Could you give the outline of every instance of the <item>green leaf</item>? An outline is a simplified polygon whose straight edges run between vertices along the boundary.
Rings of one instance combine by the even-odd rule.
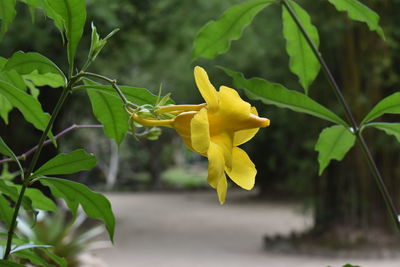
[[[400,92],[397,92],[381,100],[365,117],[361,123],[361,125],[362,125],[384,114],[400,114]]]
[[[53,246],[45,245],[39,245],[28,243],[27,244],[19,245],[18,245],[11,250],[10,254],[20,251],[28,249],[39,248],[48,248]]]
[[[1,71],[7,62],[7,59],[3,57],[0,57],[0,71]]]
[[[306,94],[308,94],[308,88],[318,75],[320,68],[319,62],[299,28],[287,10],[283,7],[282,12],[283,34],[286,40],[286,50],[290,58],[289,66],[291,71],[298,76],[300,83],[304,89]],[[312,25],[310,17],[306,11],[293,1],[288,0],[288,2],[296,14],[299,20],[315,45],[319,47],[319,36],[316,27]]]
[[[259,100],[266,104],[271,104],[283,108],[288,108],[294,111],[308,114],[325,120],[344,125],[348,124],[334,113],[309,97],[297,91],[287,89],[283,86],[279,84],[270,82],[260,78],[245,79],[242,73],[233,71],[226,68],[221,68],[228,75],[233,78],[235,87],[243,88],[246,94],[250,99]]]
[[[41,105],[34,97],[19,89],[9,83],[0,80],[0,95],[2,95],[10,102],[12,106],[16,107],[23,115],[26,120],[34,125],[38,129],[43,131],[45,129],[50,118],[49,114],[43,112]],[[52,133],[49,133],[49,136],[52,137]]]
[[[92,169],[95,166],[97,162],[96,158],[91,154],[86,153],[83,149],[79,149],[67,154],[60,154],[55,157],[47,162],[32,174],[32,177],[45,176],[43,175],[66,174],[70,174],[75,173],[79,171]]]
[[[37,209],[56,212],[57,211],[57,207],[55,203],[49,198],[42,193],[39,189],[33,188],[27,188],[25,192],[25,197],[29,198],[31,202],[32,207],[33,207]],[[22,186],[10,183],[5,183],[8,185],[14,187],[18,190],[18,193],[20,193]]]
[[[104,131],[106,135],[110,138],[114,139],[118,145],[122,142],[128,130],[128,124],[129,116],[125,110],[122,103],[120,99],[108,93],[103,92],[95,90],[88,90],[87,92],[90,99],[94,115],[104,126]]]
[[[368,123],[370,124],[366,124],[365,127],[373,127],[380,130],[384,131],[386,134],[394,136],[397,140],[399,143],[400,141],[400,123]]]
[[[53,88],[57,88],[61,87],[65,85],[65,81],[64,80],[60,75],[52,73],[39,74],[37,71],[32,72],[32,73],[24,75],[23,78],[32,82],[35,86],[40,86],[38,87],[45,86],[49,86]]]
[[[0,180],[0,192],[9,197],[12,201],[17,202],[17,201],[19,197],[19,193],[16,187],[3,180]],[[32,203],[30,199],[28,197],[24,196],[22,200],[22,205],[25,210],[33,210]]]
[[[46,16],[53,20],[56,27],[57,27],[61,34],[63,33],[63,28],[64,30],[63,24],[63,20],[60,15],[59,15],[53,10],[49,4],[49,0],[19,0],[25,2],[30,7],[31,13],[31,14],[35,14],[31,11],[34,9],[42,9],[46,14]]]
[[[40,179],[40,182],[44,185],[49,187],[54,196],[64,199],[75,216],[79,204],[81,205],[86,214],[90,217],[101,220],[104,222],[110,238],[112,242],[113,240],[115,221],[114,215],[112,211],[110,202],[101,194],[93,192],[89,188],[82,184],[62,179],[45,177]]]
[[[12,69],[16,70],[19,74],[24,75],[30,74],[33,72],[37,74],[41,74],[44,75],[50,73],[54,74],[59,75],[63,81],[63,85],[67,84],[66,83],[66,79],[62,71],[58,68],[56,64],[44,56],[40,54],[35,52],[30,52],[26,53],[19,51],[14,53],[12,57],[9,59],[4,67],[4,70],[12,70]]]
[[[14,153],[7,145],[1,137],[0,138],[0,153],[7,156],[11,158],[17,163],[22,175],[23,175],[24,171],[21,164],[20,163],[17,156]]]
[[[76,50],[83,33],[85,23],[86,19],[86,5],[85,0],[52,0],[48,2],[54,11],[62,17],[64,24],[65,35],[67,40],[67,48],[68,60],[70,67],[70,71],[73,71],[74,61]]]
[[[10,83],[11,84],[20,89],[23,91],[26,91],[26,85],[22,76],[15,70],[5,70],[1,72],[0,73],[0,79]]]
[[[14,255],[20,258],[21,258],[25,259],[29,261],[33,264],[37,266],[52,267],[55,265],[51,264],[44,259],[43,256],[36,253],[32,250],[22,250],[14,253],[12,254]]]
[[[4,120],[5,124],[8,124],[8,116],[9,112],[13,109],[12,105],[10,103],[4,96],[0,95],[0,115],[3,120]]]
[[[333,4],[338,11],[346,11],[350,19],[357,21],[363,22],[367,24],[369,29],[376,32],[385,41],[385,36],[383,30],[379,25],[379,15],[369,8],[360,2],[356,0],[327,0],[332,4]]]
[[[57,266],[63,267],[67,267],[67,263],[66,259],[59,256],[52,252],[51,250],[44,247],[40,248],[37,248],[41,251],[49,258],[55,263],[59,265]]]
[[[319,164],[319,175],[321,175],[332,159],[337,159],[335,160],[341,161],[354,144],[356,139],[355,135],[342,125],[336,125],[331,127],[324,129],[321,133],[317,142],[315,146],[315,150],[319,152],[318,160]]]
[[[7,260],[0,260],[0,266],[5,267],[24,267],[24,265],[17,263]]]
[[[244,29],[249,25],[258,12],[259,12],[276,0],[249,0],[234,6],[225,11],[221,17],[216,21],[211,21],[209,22],[201,28],[194,42],[193,58],[196,59],[203,57],[211,59],[218,55],[228,51],[232,40],[236,40],[240,38]]]
[[[0,22],[1,20],[0,27],[0,39],[2,39],[4,35],[8,30],[9,26],[12,22],[14,19],[16,15],[16,11],[15,7],[16,3],[16,0],[1,0],[0,3]]]
[[[119,87],[129,101],[133,103],[138,105],[153,104],[157,104],[158,97],[146,89],[145,88],[141,88],[126,86],[119,86]],[[116,98],[120,99],[114,88],[112,86],[104,85],[84,85],[77,88],[82,89],[94,90],[112,95]],[[173,100],[169,100],[166,104],[173,104]],[[120,100],[121,105],[123,100]]]
[[[10,206],[10,203],[3,197],[5,196],[0,195],[0,220],[5,222],[8,228],[10,226],[12,219],[13,214],[13,210]]]

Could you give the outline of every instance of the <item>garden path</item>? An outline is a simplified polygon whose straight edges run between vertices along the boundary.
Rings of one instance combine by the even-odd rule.
[[[310,226],[311,222],[311,216],[302,214],[300,206],[262,201],[255,201],[248,197],[251,193],[228,192],[227,202],[222,206],[218,204],[215,192],[205,192],[165,193],[143,193],[109,194],[108,197],[112,203],[117,221],[116,227],[115,246],[110,248],[95,252],[109,267],[221,267],[225,266],[236,267],[242,266],[261,267],[340,267],[346,263],[358,264],[364,267],[400,267],[400,259],[363,259],[315,257],[268,252],[263,246],[263,235],[286,234],[292,231],[300,231]]]

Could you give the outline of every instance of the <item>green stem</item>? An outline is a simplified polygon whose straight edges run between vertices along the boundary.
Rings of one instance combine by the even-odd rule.
[[[92,77],[103,80],[111,84],[112,86],[116,91],[124,103],[124,104],[128,104],[129,102],[119,87],[118,88],[117,81],[101,75],[93,73],[87,72],[82,72],[82,75],[85,76]]]
[[[293,19],[316,57],[320,63],[323,71],[334,93],[342,105],[345,111],[346,116],[348,121],[351,125],[367,162],[378,186],[380,192],[385,202],[387,208],[396,226],[398,231],[400,231],[400,227],[399,214],[398,210],[391,197],[384,182],[381,174],[361,133],[347,102],[342,93],[330,70],[320,52],[317,47],[311,39],[307,32],[300,21],[295,12],[290,5],[287,0],[281,0],[282,3]]]
[[[30,180],[30,176],[37,163],[40,154],[47,136],[50,131],[57,116],[69,93],[74,83],[78,80],[80,76],[75,76],[69,81],[68,85],[64,88],[62,93],[56,105],[49,121],[38,143],[38,147],[34,154],[29,166],[26,172],[25,176],[19,196],[14,208],[14,212],[13,215],[8,232],[6,248],[3,259],[7,259],[11,251],[12,242],[12,238],[14,233],[17,222],[17,218],[26,189],[29,185]]]

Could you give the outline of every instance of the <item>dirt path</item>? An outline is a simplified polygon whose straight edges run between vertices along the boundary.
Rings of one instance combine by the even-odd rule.
[[[340,267],[346,263],[358,264],[364,267],[400,267],[400,260],[352,259],[345,258],[341,259],[322,258],[279,254],[269,252],[263,249],[262,237],[267,234],[287,233],[293,230],[299,231],[308,227],[312,221],[308,216],[302,215],[298,208],[284,204],[251,202],[241,194],[230,194],[226,204],[220,207],[213,192],[195,192],[191,193],[151,193],[117,194],[109,195],[117,220],[115,242],[115,247],[96,252],[110,267],[207,267],[238,266],[265,267]]]

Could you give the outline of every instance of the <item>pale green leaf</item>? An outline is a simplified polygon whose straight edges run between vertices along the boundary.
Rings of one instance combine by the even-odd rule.
[[[15,4],[16,6],[16,0],[1,0],[0,3],[0,22],[1,20],[0,27],[0,38],[1,40],[6,32],[7,32],[10,25],[14,19],[16,15]]]
[[[46,175],[65,174],[70,174],[75,173],[79,171],[92,169],[96,165],[97,161],[96,158],[91,154],[86,153],[83,149],[79,149],[67,154],[63,153],[58,155],[52,159],[48,161],[31,175],[35,177]]]
[[[16,70],[19,74],[24,75],[30,74],[33,72],[37,74],[41,74],[43,75],[49,73],[55,74],[60,76],[60,77],[63,81],[63,85],[67,84],[66,83],[66,79],[62,71],[58,68],[56,64],[44,56],[40,54],[35,52],[31,52],[25,53],[21,51],[17,51],[19,52],[14,53],[12,57],[8,60],[4,67],[4,70],[12,70],[12,69]]]
[[[50,118],[49,114],[43,112],[41,105],[34,97],[19,89],[9,83],[0,80],[0,95],[2,95],[9,101],[11,105],[17,108],[23,115],[26,120],[34,125],[38,129],[43,131],[45,129]],[[52,137],[51,133],[48,134]]]
[[[10,103],[5,97],[0,94],[0,115],[2,119],[3,119],[6,124],[8,124],[8,116],[9,112],[13,109],[13,107]]]
[[[35,244],[27,243],[28,244],[18,245],[11,250],[10,254],[20,251],[28,249],[39,248],[48,248],[52,246],[46,245],[39,245]]]
[[[332,159],[336,160],[341,161],[347,153],[353,146],[355,142],[356,138],[354,134],[349,131],[350,130],[341,125],[336,125],[325,129],[321,132],[317,142],[315,146],[315,150],[319,152],[318,158],[319,166],[319,175],[321,175]]]
[[[361,125],[362,125],[374,119],[383,115],[384,114],[400,114],[400,92],[397,92],[381,100],[365,117],[361,123]]]
[[[5,199],[3,195],[0,194],[0,220],[6,223],[7,227],[9,227],[11,223],[13,214],[13,210],[11,207],[9,202]]]
[[[367,24],[369,29],[373,31],[377,32],[380,37],[385,40],[385,36],[383,30],[379,25],[379,15],[369,8],[360,2],[356,0],[327,0],[332,4],[333,4],[338,11],[343,11],[347,12],[349,17],[353,20],[363,22]]]
[[[48,0],[48,2],[54,11],[62,17],[64,24],[65,35],[67,40],[67,48],[68,60],[70,67],[70,71],[73,71],[74,61],[76,50],[83,33],[85,23],[86,19],[86,0]]]
[[[283,34],[286,40],[286,50],[290,58],[289,66],[291,71],[298,76],[300,83],[304,89],[306,94],[308,94],[308,88],[318,75],[320,69],[320,65],[318,60],[314,54],[307,41],[286,8],[282,9],[283,30]],[[288,2],[296,14],[296,15],[313,42],[318,47],[319,45],[319,36],[316,27],[312,25],[310,17],[306,11],[293,1],[288,0]]]
[[[226,53],[229,49],[231,41],[239,39],[241,36],[243,31],[256,15],[267,6],[276,0],[249,0],[234,6],[225,11],[221,17],[216,21],[211,21],[201,28],[194,42],[193,58],[196,59],[200,57],[213,58],[219,54]]]
[[[92,30],[91,39],[91,43],[88,57],[90,61],[94,61],[103,48],[106,44],[108,39],[112,37],[115,33],[119,31],[119,29],[116,29],[114,30],[110,33],[103,39],[101,39],[93,22],[92,22],[91,26]]]
[[[31,203],[32,207],[37,209],[56,212],[57,211],[57,207],[55,203],[49,198],[42,193],[39,189],[33,188],[27,188],[25,192],[25,196],[31,200]],[[19,193],[22,187],[22,186],[14,184],[8,182],[7,185],[15,187],[18,190],[18,194]]]
[[[245,93],[250,99],[259,100],[266,104],[271,104],[283,108],[288,108],[294,111],[304,113],[326,120],[343,125],[348,125],[341,118],[331,111],[304,94],[293,90],[289,90],[279,84],[270,82],[260,78],[245,79],[242,73],[233,71],[222,67],[226,74],[233,78],[235,87],[244,89]]]
[[[40,74],[35,71],[29,74],[23,75],[23,78],[30,81],[36,86],[42,87],[43,86],[49,86],[53,88],[56,88],[61,87],[65,85],[65,83],[64,79],[60,75],[52,73],[50,73]]]
[[[12,150],[4,141],[0,136],[0,153],[9,157],[13,159],[17,164],[21,172],[22,175],[24,171],[17,156],[16,156]]]
[[[54,265],[49,263],[42,255],[35,253],[35,251],[30,249],[26,249],[28,250],[21,250],[14,253],[12,254],[15,256],[25,259],[29,261],[36,266],[50,267],[54,267]]]
[[[365,127],[373,127],[380,130],[384,131],[386,134],[394,136],[397,140],[399,143],[400,141],[400,123],[368,123],[370,124],[366,124]]]
[[[113,242],[115,223],[115,218],[109,201],[101,194],[93,192],[89,188],[82,184],[63,179],[43,177],[39,180],[43,185],[48,186],[52,192],[54,196],[64,199],[71,210],[75,215],[78,205],[81,205],[84,211],[89,217],[102,220],[104,222],[110,238]]]
[[[120,99],[108,93],[103,92],[96,90],[87,90],[95,117],[104,125],[104,131],[106,135],[110,138],[114,139],[117,144],[120,144],[123,140],[128,130],[128,124],[129,116],[127,112],[126,112]]]

